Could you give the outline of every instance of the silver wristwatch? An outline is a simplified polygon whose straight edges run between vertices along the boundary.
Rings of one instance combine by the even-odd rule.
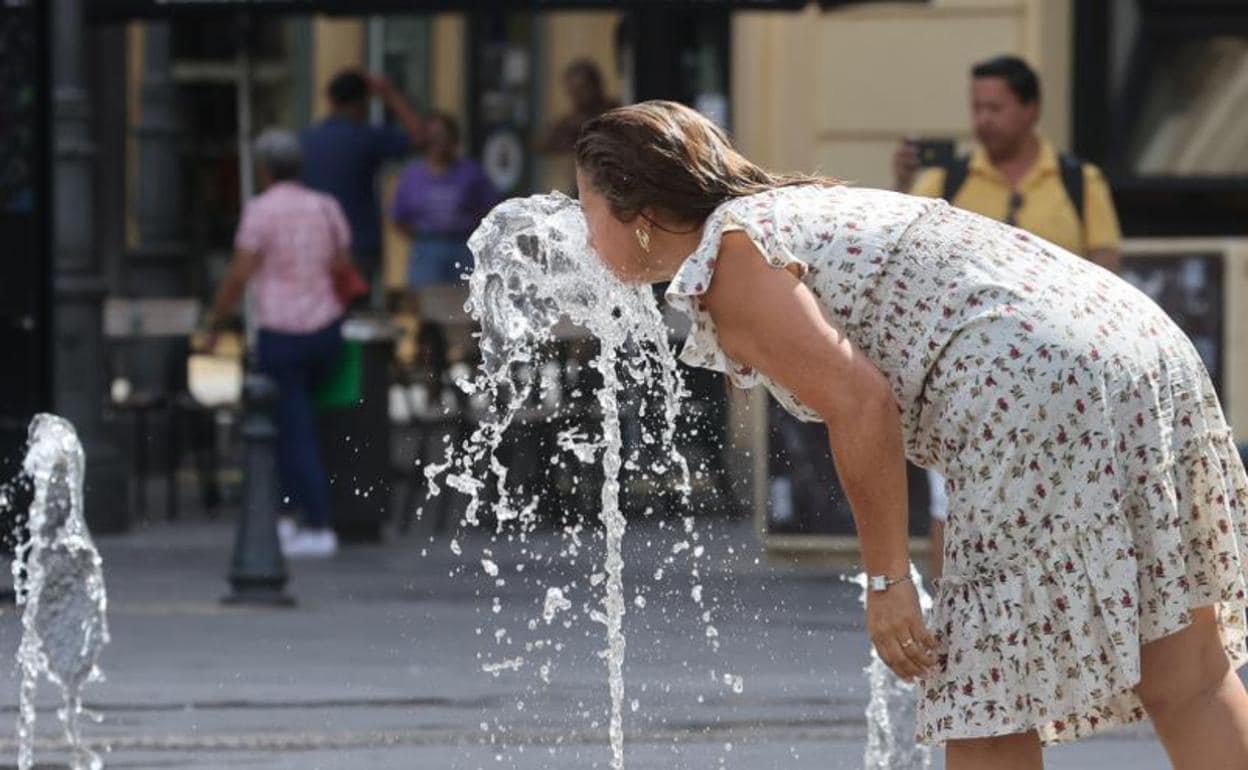
[[[906,582],[911,580],[911,575],[907,575],[898,577],[891,577],[884,575],[874,575],[869,577],[868,585],[871,592],[883,592],[892,586],[901,583]]]

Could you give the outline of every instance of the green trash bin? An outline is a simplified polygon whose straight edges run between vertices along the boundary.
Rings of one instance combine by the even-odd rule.
[[[345,340],[333,373],[328,379],[317,387],[314,397],[316,407],[321,411],[350,408],[358,404],[362,398],[363,372],[363,346],[359,340]]]
[[[389,514],[390,486],[390,428],[388,401],[390,371],[397,331],[386,318],[350,317],[343,324],[344,346],[334,374],[317,389],[318,420],[325,468],[330,480],[332,517],[340,540],[346,542],[379,542]]]

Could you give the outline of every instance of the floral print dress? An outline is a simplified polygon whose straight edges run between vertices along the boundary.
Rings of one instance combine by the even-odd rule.
[[[741,388],[762,384],[795,416],[812,421],[820,418],[764,375],[729,359],[717,344],[714,324],[699,299],[711,283],[723,231],[744,230],[770,265],[794,271],[819,302],[827,319],[849,337],[886,375],[900,408],[908,459],[945,475],[949,500],[944,572],[929,623],[941,641],[939,670],[919,685],[919,739],[931,743],[1037,730],[1045,743],[1069,740],[1144,717],[1132,689],[1140,680],[1140,645],[1184,629],[1196,607],[1216,605],[1224,644],[1235,668],[1244,663],[1248,480],[1208,375],[1190,341],[1151,300],[1111,273],[1024,232],[938,201],[867,189],[807,186],[786,188],[726,202],[708,218],[700,246],[682,265],[667,291],[667,301],[694,321],[681,358],[687,363],[724,372]]]

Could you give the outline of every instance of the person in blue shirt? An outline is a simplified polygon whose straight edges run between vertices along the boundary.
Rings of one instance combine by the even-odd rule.
[[[384,162],[402,158],[411,150],[424,147],[426,135],[425,122],[391,81],[382,76],[347,70],[334,77],[328,87],[331,115],[303,131],[301,138],[304,158],[302,180],[306,186],[333,196],[343,209],[351,229],[354,257],[361,272],[375,284],[380,271],[382,245],[381,218],[376,176]],[[368,104],[370,95],[379,96],[402,127],[378,126],[368,124]]]

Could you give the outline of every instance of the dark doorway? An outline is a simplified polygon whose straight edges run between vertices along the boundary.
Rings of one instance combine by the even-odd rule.
[[[730,123],[729,101],[731,73],[730,66],[731,11],[727,8],[647,8],[631,13],[625,22],[621,43],[631,54],[633,65],[634,98],[638,101],[663,99],[681,102],[695,108],[727,130]]]
[[[49,348],[50,228],[50,157],[48,144],[50,107],[49,22],[46,3],[0,5],[0,243],[5,244],[5,258],[0,261],[0,348],[6,355],[6,365],[0,368],[0,485],[9,481],[19,472],[24,452],[27,426],[33,414],[48,407],[47,398],[51,394]],[[6,542],[12,532],[14,511],[26,508],[22,501],[10,497],[0,509],[0,532]]]

